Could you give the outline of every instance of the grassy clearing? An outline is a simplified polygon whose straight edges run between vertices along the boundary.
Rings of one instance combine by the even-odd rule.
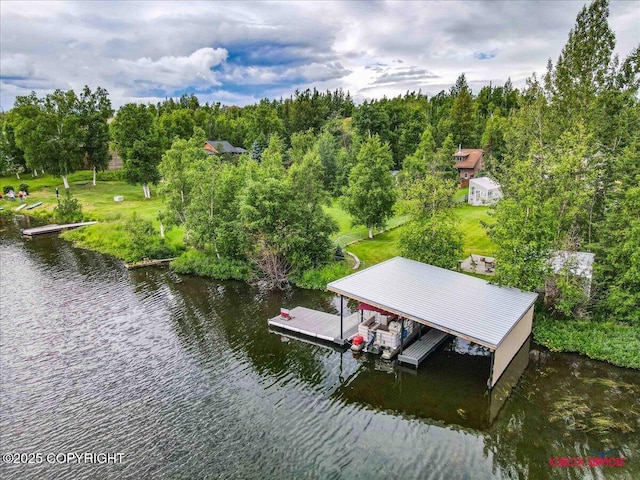
[[[472,253],[480,255],[493,256],[494,252],[494,246],[480,222],[490,222],[489,207],[474,207],[466,205],[454,208],[454,214],[460,223],[460,228],[464,234],[463,259]],[[377,235],[372,239],[365,239],[349,246],[347,250],[358,256],[365,266],[369,266],[400,255],[400,238],[402,226]]]
[[[350,215],[342,209],[338,198],[333,198],[331,205],[324,207],[324,211],[338,223],[339,230],[332,238],[337,244],[343,247],[349,244],[366,239],[368,236],[368,229],[363,226],[352,226],[352,220]],[[400,226],[408,220],[408,216],[397,216],[388,220],[386,229],[391,229]]]
[[[158,226],[157,215],[159,210],[163,207],[162,200],[151,187],[151,200],[145,200],[141,187],[128,184],[119,180],[104,181],[99,180],[94,188],[91,183],[92,179],[92,171],[81,171],[69,175],[70,192],[80,201],[85,219],[103,221],[127,218],[136,212],[139,217],[151,220]],[[55,192],[57,187],[61,195],[64,190],[61,178],[48,175],[33,177],[29,175],[22,175],[21,180],[11,177],[0,177],[0,189],[5,185],[12,185],[17,190],[20,184],[25,183],[29,185],[29,191],[28,204],[43,202],[43,205],[33,210],[33,214],[40,216],[47,212],[52,213],[57,203]],[[3,199],[1,206],[8,208],[19,205],[17,199],[14,203]],[[124,202],[114,202],[113,198],[118,195],[124,196]]]
[[[555,319],[541,312],[536,315],[533,327],[533,333],[535,341],[554,351],[575,352],[584,354],[591,358],[608,362],[615,365],[632,368],[640,369],[640,330],[629,325],[611,320],[605,321],[566,319]]]
[[[458,220],[460,228],[464,235],[463,258],[468,257],[471,253],[486,256],[493,256],[495,248],[494,244],[488,236],[485,228],[481,225],[480,221],[491,223],[492,219],[489,215],[490,207],[476,207],[465,204],[454,209],[454,214]]]
[[[128,262],[133,262],[145,257],[152,258],[167,258],[175,256],[184,249],[182,238],[184,233],[177,229],[168,232],[164,240],[159,238],[159,234],[155,236],[145,233],[136,239],[133,235],[131,222],[121,219],[101,223],[83,228],[71,230],[61,233],[61,237],[72,242],[79,247],[114,256]]]
[[[365,239],[349,246],[347,250],[360,258],[362,268],[376,264],[399,255],[400,248],[399,243],[400,237],[403,227],[401,227],[387,231],[376,236],[372,239]]]
[[[453,198],[454,202],[463,202],[468,194],[469,188],[467,187],[465,188],[461,188],[457,190]]]

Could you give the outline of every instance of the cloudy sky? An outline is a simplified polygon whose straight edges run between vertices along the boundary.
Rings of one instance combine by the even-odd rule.
[[[5,0],[0,1],[0,108],[10,110],[16,97],[34,90],[41,96],[57,88],[80,90],[85,84],[107,88],[115,108],[129,101],[148,102],[194,92],[201,100],[243,105],[262,99],[288,96],[297,88],[348,89],[356,100],[401,94],[415,89],[431,95],[451,86],[459,74],[464,72],[474,92],[487,83],[503,84],[509,76],[517,87],[533,72],[543,73],[548,58],[557,59],[584,1],[472,1],[372,2],[368,1],[214,2],[109,2],[103,1],[65,2],[43,1],[16,2]],[[640,42],[640,8],[637,0],[612,0],[609,22],[617,36],[617,51],[624,57]]]

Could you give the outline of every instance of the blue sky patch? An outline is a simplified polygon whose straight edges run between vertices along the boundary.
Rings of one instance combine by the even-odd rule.
[[[473,55],[474,58],[478,60],[489,60],[495,58],[498,54],[498,50],[493,50],[495,51],[485,52],[475,52]]]

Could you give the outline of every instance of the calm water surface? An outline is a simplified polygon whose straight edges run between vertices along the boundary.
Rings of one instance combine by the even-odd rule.
[[[121,464],[0,464],[0,479],[124,478],[349,479],[640,478],[640,372],[621,369],[573,355],[549,353],[533,344],[528,368],[506,402],[498,389],[491,394],[484,389],[489,367],[486,357],[461,354],[463,344],[450,344],[431,357],[418,373],[366,356],[355,358],[350,351],[291,340],[269,332],[266,322],[281,306],[302,305],[332,312],[337,304],[332,294],[297,290],[269,295],[240,283],[213,281],[173,274],[167,269],[155,268],[127,271],[117,259],[74,248],[55,237],[21,240],[16,225],[0,224],[0,453],[123,453]],[[549,457],[590,457],[617,448],[610,456],[625,456],[625,467],[549,467]]]

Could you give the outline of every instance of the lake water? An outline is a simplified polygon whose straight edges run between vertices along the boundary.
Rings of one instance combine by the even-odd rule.
[[[464,344],[449,344],[430,357],[417,373],[367,355],[355,359],[351,351],[292,340],[270,333],[266,321],[283,307],[300,305],[333,312],[337,303],[331,294],[298,290],[268,294],[243,284],[175,275],[164,267],[127,271],[117,259],[75,248],[54,236],[25,240],[20,238],[16,224],[0,225],[0,450],[5,460],[22,461],[15,454],[31,454],[31,464],[0,463],[1,479],[123,478],[346,479],[640,478],[640,372],[618,368],[575,355],[551,353],[532,344],[527,369],[505,402],[500,391],[488,392],[485,387],[490,365],[486,357],[463,354]],[[586,462],[600,455],[610,458],[624,457],[625,466],[550,466],[549,459],[580,458]]]

